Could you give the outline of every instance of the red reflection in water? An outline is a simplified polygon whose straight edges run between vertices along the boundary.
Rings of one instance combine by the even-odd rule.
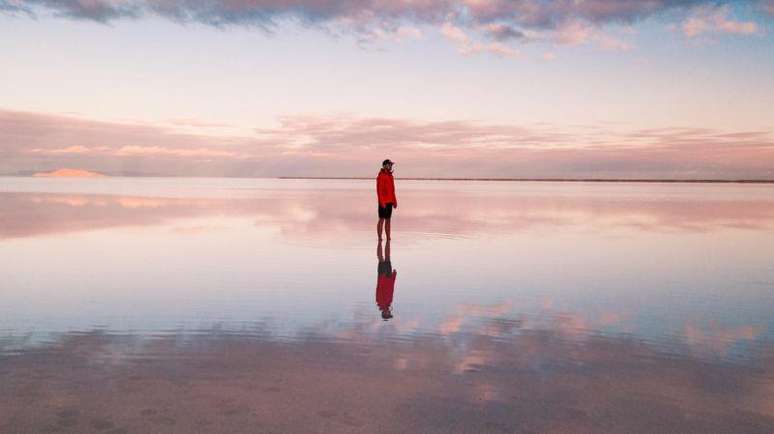
[[[382,319],[387,320],[393,317],[391,306],[392,305],[397,271],[393,268],[391,260],[391,241],[388,239],[383,251],[381,239],[378,241],[377,252],[378,261],[377,274],[376,299],[376,303],[381,313]]]

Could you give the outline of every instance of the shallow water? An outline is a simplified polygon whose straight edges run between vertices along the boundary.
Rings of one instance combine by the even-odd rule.
[[[0,179],[0,432],[294,432],[753,433],[774,431],[774,185],[398,181],[399,208],[394,214],[388,264],[378,264],[388,253],[375,239],[376,207],[372,181],[196,179]],[[387,269],[387,283],[394,285],[389,320],[384,321],[377,303],[378,268]]]

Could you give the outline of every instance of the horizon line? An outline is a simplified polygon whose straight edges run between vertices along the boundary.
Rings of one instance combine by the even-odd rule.
[[[690,179],[668,178],[548,178],[503,178],[489,177],[475,178],[453,177],[400,177],[399,180],[418,181],[465,181],[488,182],[584,182],[607,183],[725,183],[760,184],[774,184],[774,179],[725,179],[703,178]],[[210,176],[192,175],[188,176],[144,174],[128,175],[121,174],[113,175],[102,172],[96,172],[107,177],[142,178],[225,178],[248,179],[323,180],[372,180],[376,177],[355,176],[349,177],[299,176]],[[0,177],[34,178],[31,174],[0,174]],[[61,178],[71,178],[84,179],[80,177],[68,177]]]
[[[396,179],[403,180],[440,181],[487,181],[510,182],[625,182],[648,183],[751,183],[770,184],[774,183],[774,179],[670,179],[648,178],[636,178],[632,179],[622,178],[454,178],[432,177],[402,177]],[[371,180],[375,177],[324,177],[302,176],[281,176],[270,178],[277,179],[342,180]]]

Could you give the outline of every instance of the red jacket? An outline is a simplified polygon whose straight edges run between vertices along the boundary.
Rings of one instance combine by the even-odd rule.
[[[389,203],[395,204],[393,205],[397,207],[397,201],[395,193],[394,179],[392,174],[385,169],[381,169],[376,179],[377,194],[380,207],[384,207]]]
[[[397,272],[392,270],[392,273],[388,275],[384,275],[380,274],[377,279],[376,298],[376,303],[380,310],[383,310],[391,306],[393,299],[394,288]]]

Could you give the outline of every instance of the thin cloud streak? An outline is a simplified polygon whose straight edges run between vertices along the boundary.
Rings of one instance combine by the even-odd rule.
[[[447,121],[429,122],[392,118],[365,118],[349,116],[288,116],[280,118],[277,127],[255,129],[252,135],[214,135],[205,127],[195,134],[188,128],[178,130],[167,125],[113,123],[55,115],[0,110],[0,174],[20,174],[72,167],[111,174],[201,176],[370,176],[374,162],[389,156],[399,162],[401,176],[499,178],[577,178],[774,179],[774,170],[768,162],[774,161],[774,134],[770,131],[725,131],[712,129],[680,128],[626,130],[620,127],[533,125],[493,125],[470,121]]]

